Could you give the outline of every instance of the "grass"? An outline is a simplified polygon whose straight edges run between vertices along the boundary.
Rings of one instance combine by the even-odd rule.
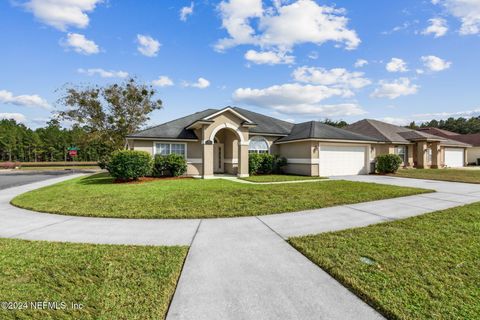
[[[455,182],[476,183],[480,183],[480,170],[473,170],[451,169],[400,169],[394,176],[409,178],[425,179],[434,180],[450,181]]]
[[[397,197],[429,192],[428,190],[367,183],[343,181],[314,182],[310,183],[265,185],[243,184],[222,179],[213,180],[187,179],[156,181],[139,184],[114,184],[108,174],[104,173],[66,181],[17,196],[11,201],[15,206],[37,211],[71,215],[126,218],[205,218],[262,215],[302,210]]]
[[[480,221],[480,202],[471,205],[446,210],[400,221],[392,222],[356,229],[290,239],[290,243],[310,259],[390,319],[479,319],[480,313]],[[361,261],[362,256],[374,261],[372,266]]]
[[[296,175],[294,175],[269,174],[271,175],[257,175],[251,176],[244,178],[240,178],[243,180],[259,183],[278,182],[300,181],[309,180],[314,180],[325,179],[321,177],[302,176]]]
[[[66,302],[66,310],[32,310],[29,304],[27,310],[8,310],[0,307],[0,319],[164,319],[187,253],[187,247],[151,247],[60,243],[6,239],[0,239],[0,301],[23,302],[37,301],[58,302]],[[84,307],[80,310],[73,310],[70,303],[81,303]]]

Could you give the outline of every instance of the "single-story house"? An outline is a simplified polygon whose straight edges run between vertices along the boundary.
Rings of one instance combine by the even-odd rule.
[[[127,144],[130,149],[146,151],[153,155],[174,153],[183,155],[188,162],[187,175],[209,178],[218,173],[234,174],[243,177],[249,175],[248,164],[249,153],[270,153],[285,157],[288,162],[286,173],[314,176],[369,174],[372,146],[381,142],[375,137],[349,131],[313,121],[295,124],[236,107],[228,107],[223,109],[207,109],[127,136]]]
[[[404,167],[429,168],[458,167],[464,167],[466,163],[466,150],[472,145],[445,137],[434,135],[424,131],[419,131],[371,119],[365,119],[352,124],[346,127],[346,130],[376,138],[383,143],[372,145],[372,158],[382,154],[398,154],[403,160]]]
[[[467,164],[475,164],[479,165],[478,159],[480,159],[480,133],[468,134],[460,134],[446,130],[430,127],[423,128],[417,129],[420,131],[443,137],[465,143],[472,146],[467,148]]]

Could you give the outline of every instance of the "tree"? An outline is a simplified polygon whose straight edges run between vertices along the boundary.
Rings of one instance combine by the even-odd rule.
[[[343,128],[349,125],[348,124],[346,121],[342,120],[338,121],[334,121],[330,119],[326,118],[325,120],[321,121],[322,123],[339,128]]]
[[[144,84],[137,83],[136,79],[132,78],[123,83],[110,85],[103,87],[96,86],[80,88],[72,87],[66,87],[63,97],[57,101],[66,108],[62,111],[58,112],[59,119],[71,121],[85,129],[91,141],[104,141],[111,150],[120,149],[125,145],[125,137],[129,134],[133,133],[138,130],[150,119],[149,116],[151,112],[162,108],[162,101],[154,98],[156,91],[152,86]]]

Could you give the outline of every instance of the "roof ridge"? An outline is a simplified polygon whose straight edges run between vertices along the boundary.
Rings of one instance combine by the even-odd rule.
[[[315,121],[310,121],[310,132],[311,136],[315,136]]]
[[[145,131],[158,127],[164,125],[186,118],[199,113],[205,112],[209,110],[213,110],[218,111],[218,109],[208,108],[201,111],[196,112],[192,114],[187,115],[179,118],[173,119],[169,121],[156,125],[150,126],[146,128],[139,131],[136,131],[135,134],[144,132]]]

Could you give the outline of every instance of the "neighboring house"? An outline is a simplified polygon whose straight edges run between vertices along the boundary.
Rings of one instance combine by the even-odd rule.
[[[403,160],[404,167],[429,168],[458,167],[464,167],[466,163],[466,149],[471,145],[447,137],[443,137],[431,134],[427,132],[414,130],[399,126],[394,125],[376,120],[366,119],[357,122],[346,127],[346,130],[365,135],[375,138],[383,143],[373,145],[371,155],[373,160],[377,155],[388,154],[398,154]]]
[[[469,144],[472,147],[467,148],[467,164],[475,164],[480,165],[478,159],[480,159],[480,133],[470,134],[460,134],[453,132],[437,128],[429,127],[421,128],[417,130],[424,132],[454,140]]]
[[[286,173],[314,176],[369,174],[372,145],[379,143],[378,138],[337,128],[314,121],[297,124],[291,123],[239,108],[228,107],[220,110],[210,108],[127,136],[127,143],[130,149],[146,151],[153,155],[174,153],[183,155],[188,163],[187,175],[209,178],[218,173],[236,174],[241,177],[248,176],[248,163],[249,153],[270,153],[286,157],[288,162]]]

